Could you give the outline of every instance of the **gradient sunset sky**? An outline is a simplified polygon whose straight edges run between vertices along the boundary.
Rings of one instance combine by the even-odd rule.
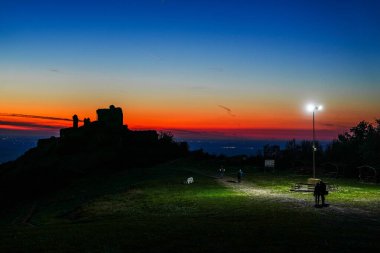
[[[132,129],[168,129],[183,137],[222,138],[226,137],[272,139],[311,138],[312,117],[305,109],[306,104],[313,102],[323,104],[325,109],[315,115],[318,139],[330,139],[362,120],[372,122],[380,116],[380,1],[216,1],[179,1],[172,0],[132,1],[34,1],[0,0],[0,134],[58,135],[58,129],[70,125],[70,121],[58,120],[52,118],[70,119],[74,114],[96,120],[95,110],[113,104],[123,109],[125,123]],[[42,117],[21,117],[13,114],[33,115]]]

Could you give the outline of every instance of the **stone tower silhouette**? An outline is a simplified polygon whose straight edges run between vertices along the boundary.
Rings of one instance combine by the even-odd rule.
[[[79,120],[77,115],[75,114],[73,117],[73,128],[78,128],[78,124]]]

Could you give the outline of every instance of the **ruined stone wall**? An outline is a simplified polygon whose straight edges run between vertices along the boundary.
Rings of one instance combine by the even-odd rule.
[[[115,106],[110,106],[110,108],[108,109],[99,109],[97,110],[98,122],[103,125],[109,127],[119,127],[123,125],[123,116],[122,109],[118,107],[118,108],[113,107]]]

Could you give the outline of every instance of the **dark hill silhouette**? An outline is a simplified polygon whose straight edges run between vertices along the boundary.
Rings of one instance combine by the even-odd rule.
[[[82,177],[91,173],[111,173],[116,170],[125,170],[149,166],[183,156],[188,153],[187,143],[178,143],[173,140],[173,136],[169,133],[158,133],[154,130],[144,131],[133,131],[123,124],[123,118],[122,109],[110,105],[110,109],[97,109],[98,121],[91,122],[89,118],[85,118],[83,126],[78,126],[79,120],[77,115],[73,115],[73,127],[60,130],[60,137],[54,137],[39,140],[37,147],[31,149],[16,160],[0,165],[0,202],[9,204],[22,199],[32,198],[65,185],[75,178]]]

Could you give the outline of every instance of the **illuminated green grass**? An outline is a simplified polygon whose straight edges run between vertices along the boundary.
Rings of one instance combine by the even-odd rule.
[[[330,191],[326,197],[327,201],[332,204],[345,205],[357,208],[362,208],[368,210],[380,212],[380,185],[361,183],[354,179],[321,178],[326,182],[334,186],[334,190]],[[266,189],[273,193],[288,194],[289,196],[305,200],[312,198],[312,194],[308,193],[290,192],[291,187],[296,183],[307,181],[307,176],[299,176],[284,172],[270,173],[254,172],[247,173],[246,179],[245,177],[246,182],[252,183],[252,187],[258,187],[262,189]]]

